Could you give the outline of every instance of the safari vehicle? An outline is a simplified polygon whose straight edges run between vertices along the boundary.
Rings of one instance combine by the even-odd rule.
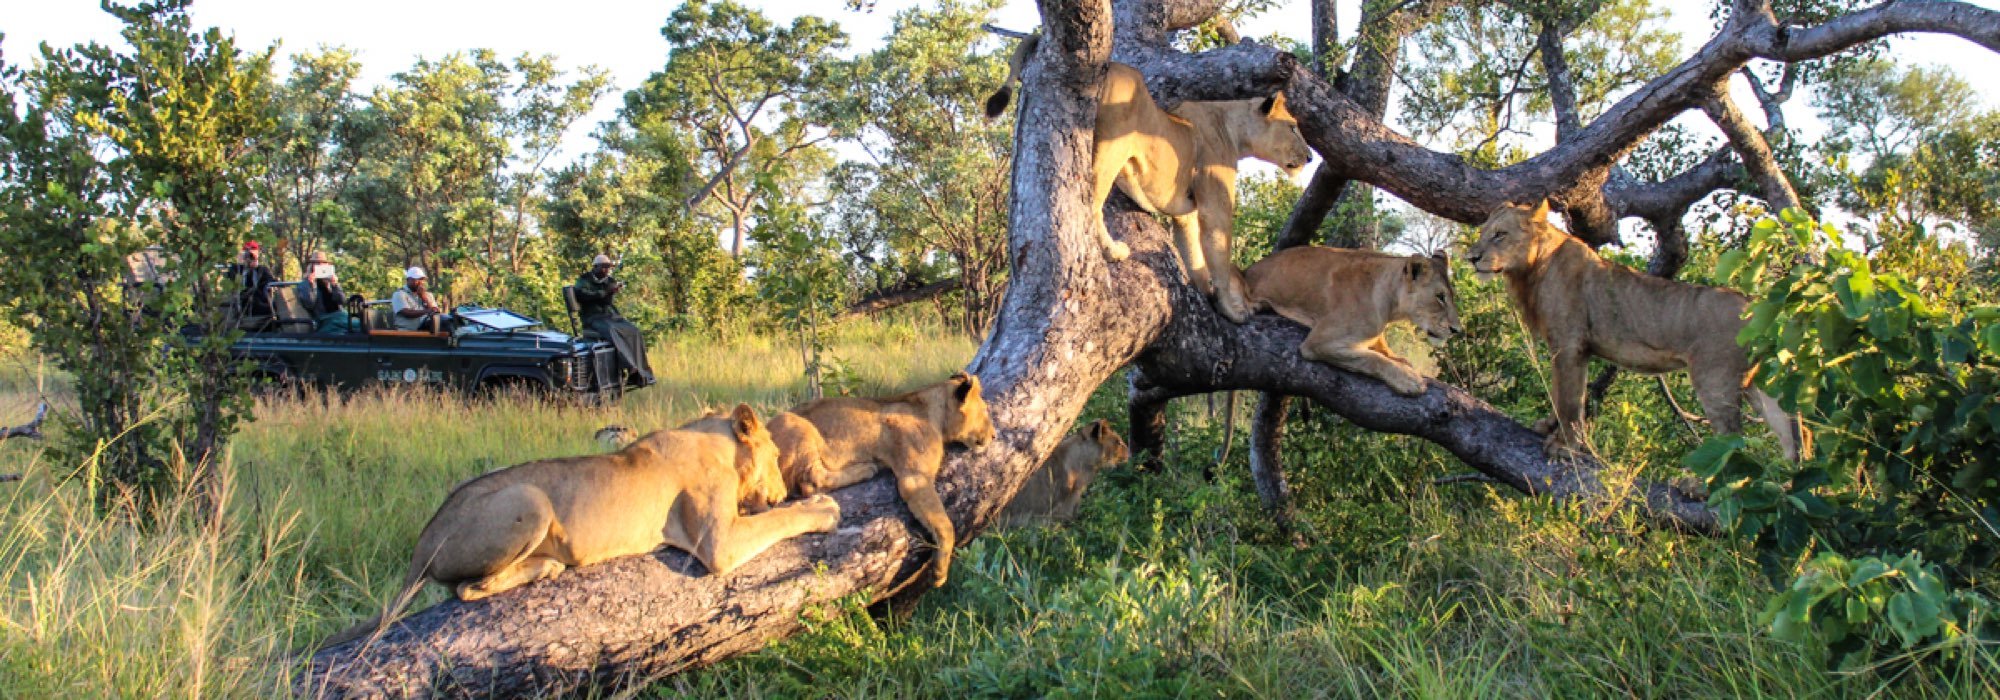
[[[313,321],[291,293],[291,285],[273,285],[275,319],[262,330],[248,331],[231,348],[238,356],[252,362],[258,375],[275,381],[338,388],[352,388],[370,384],[429,384],[461,390],[519,388],[582,396],[593,400],[616,401],[625,390],[611,343],[578,338],[542,327],[541,321],[507,310],[463,305],[453,311],[460,327],[454,332],[396,329],[387,302],[362,302],[357,296],[348,300],[350,319],[347,333],[315,333]]]
[[[454,332],[396,329],[387,301],[365,301],[357,294],[346,299],[349,321],[344,333],[318,333],[316,321],[297,296],[298,282],[277,282],[267,286],[272,316],[238,315],[233,299],[227,312],[243,336],[230,347],[234,356],[248,361],[254,374],[273,383],[343,389],[375,384],[426,384],[466,391],[517,388],[600,401],[617,401],[627,387],[611,343],[545,328],[543,322],[508,310],[466,305],[453,310],[458,326]],[[128,257],[127,287],[156,286],[172,279],[173,256],[152,247]],[[200,328],[183,329],[190,336],[201,335]]]

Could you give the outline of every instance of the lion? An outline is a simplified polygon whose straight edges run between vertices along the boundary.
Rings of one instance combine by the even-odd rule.
[[[593,439],[602,446],[608,449],[615,450],[620,449],[637,439],[637,433],[629,428],[619,425],[608,425],[595,433]]]
[[[730,415],[712,414],[676,429],[653,432],[616,453],[532,461],[475,477],[454,488],[420,534],[401,592],[383,615],[329,638],[323,648],[386,629],[429,580],[451,587],[461,601],[480,600],[579,567],[619,557],[647,553],[664,544],[689,552],[714,575],[723,575],[782,540],[806,533],[831,531],[839,523],[840,507],[828,497],[818,496],[756,514],[740,515],[738,510],[780,502],[786,497],[777,466],[778,449],[750,406],[738,405]]]
[[[882,398],[831,397],[810,402],[791,410],[815,429],[809,432],[793,426],[774,435],[779,451],[791,454],[819,453],[818,467],[795,467],[795,473],[818,475],[805,479],[796,492],[817,494],[859,483],[886,467],[894,474],[899,493],[916,518],[931,532],[938,554],[933,561],[934,585],[944,585],[956,540],[955,529],[934,486],[949,443],[977,449],[995,436],[977,377],[961,372],[944,381],[904,394]]]
[[[1215,300],[1220,312],[1237,324],[1246,321],[1252,312],[1244,295],[1243,280],[1230,255],[1238,161],[1249,156],[1277,165],[1295,179],[1313,155],[1301,133],[1282,93],[1261,99],[1185,102],[1174,113],[1161,109],[1147,90],[1142,73],[1128,65],[1111,62],[1101,85],[1094,133],[1092,210],[1097,219],[1095,229],[1107,260],[1118,261],[1129,257],[1129,245],[1111,238],[1101,211],[1114,185],[1146,211],[1172,218],[1176,243],[1191,283]],[[987,102],[987,116],[996,117],[1005,109],[1022,66],[1038,44],[1039,34],[1023,39],[1011,58],[1008,76]]]
[[[1083,430],[1066,437],[1056,448],[1047,461],[1030,474],[1000,517],[1004,524],[1017,525],[1039,520],[1066,521],[1074,518],[1084,492],[1096,477],[1100,469],[1124,462],[1129,456],[1128,446],[1106,420],[1098,420]]]
[[[1492,212],[1465,257],[1483,278],[1501,276],[1530,330],[1548,346],[1553,357],[1553,420],[1539,421],[1537,429],[1546,432],[1551,451],[1580,445],[1585,429],[1586,368],[1592,355],[1631,371],[1658,374],[1687,368],[1705,417],[1720,433],[1738,433],[1741,428],[1741,404],[1746,393],[1753,397],[1788,459],[1798,460],[1804,439],[1801,427],[1769,396],[1750,386],[1753,366],[1737,340],[1748,298],[1734,291],[1645,275],[1602,259],[1591,248],[1548,223],[1549,203],[1545,200],[1532,205],[1506,203]]]
[[[1410,320],[1436,344],[1442,344],[1462,331],[1448,264],[1443,255],[1405,257],[1369,251],[1303,246],[1277,252],[1252,265],[1246,272],[1250,303],[1258,310],[1268,309],[1311,329],[1300,348],[1302,357],[1376,378],[1401,395],[1419,395],[1426,391],[1426,379],[1404,359],[1391,352],[1382,335],[1387,323]]]

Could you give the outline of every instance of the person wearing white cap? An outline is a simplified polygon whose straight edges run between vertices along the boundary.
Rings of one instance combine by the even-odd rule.
[[[582,324],[612,343],[616,350],[622,367],[626,370],[626,384],[637,386],[652,385],[655,380],[646,355],[643,334],[636,326],[623,318],[613,304],[613,298],[624,286],[622,282],[612,278],[611,272],[615,265],[607,255],[599,254],[592,261],[591,269],[578,278],[573,287],[578,304]]]
[[[391,304],[394,325],[401,330],[430,330],[441,332],[450,330],[452,325],[427,288],[427,276],[422,266],[411,266],[405,272],[405,286],[399,289],[392,295]]]

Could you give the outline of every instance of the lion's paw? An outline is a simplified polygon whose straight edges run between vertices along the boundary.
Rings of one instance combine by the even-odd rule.
[[[1252,310],[1246,300],[1239,294],[1225,294],[1216,295],[1215,301],[1218,311],[1232,322],[1238,324],[1246,323],[1253,314]]]
[[[1415,375],[1392,375],[1384,380],[1395,393],[1405,396],[1418,396],[1427,392],[1427,384],[1423,377]]]
[[[1122,261],[1130,257],[1131,251],[1129,245],[1119,241],[1106,239],[1102,249],[1107,260],[1114,262]]]
[[[821,518],[818,530],[823,532],[832,530],[838,525],[841,515],[841,510],[837,501],[824,494],[816,494],[809,497],[802,503],[801,507],[808,509]]]
[[[1538,434],[1546,436],[1551,434],[1557,426],[1557,419],[1552,416],[1545,416],[1531,425],[1530,429]]]

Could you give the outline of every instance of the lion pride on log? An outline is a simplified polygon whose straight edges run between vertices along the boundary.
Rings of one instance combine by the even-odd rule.
[[[320,645],[331,646],[386,629],[428,580],[450,586],[461,600],[473,601],[559,574],[564,570],[651,551],[664,544],[689,552],[713,574],[723,575],[782,540],[806,533],[832,531],[841,517],[837,503],[823,495],[777,506],[787,495],[777,466],[778,448],[750,406],[739,404],[730,415],[711,414],[676,429],[653,432],[615,453],[531,461],[476,477],[456,486],[420,534],[409,571],[397,597],[383,615],[341,632]]]
[[[1106,258],[1115,262],[1129,257],[1129,245],[1112,239],[1102,219],[1102,208],[1114,185],[1147,212],[1172,217],[1177,247],[1192,284],[1214,299],[1221,313],[1238,324],[1253,314],[1244,293],[1244,283],[1230,256],[1238,161],[1250,156],[1276,165],[1295,178],[1313,155],[1281,93],[1262,99],[1185,102],[1174,113],[1161,109],[1147,90],[1142,73],[1130,66],[1112,61],[1101,84],[1094,133],[1092,210],[1098,218],[1096,230]],[[1022,66],[1038,44],[1039,34],[1022,39],[1010,61],[1009,75],[986,103],[987,116],[996,117],[1005,109]]]
[[[1799,424],[1766,394],[1750,386],[1753,369],[1744,349],[1736,343],[1748,298],[1734,291],[1648,276],[1602,259],[1588,246],[1548,223],[1549,203],[1545,200],[1533,205],[1507,204],[1497,208],[1481,226],[1479,237],[1465,257],[1484,279],[1499,274],[1533,334],[1547,344],[1553,357],[1553,420],[1538,423],[1552,450],[1578,446],[1584,434],[1587,359],[1597,356],[1628,370],[1658,374],[1687,368],[1705,417],[1722,434],[1741,431],[1741,403],[1747,394],[1753,398],[1788,458],[1797,461],[1805,438]]]
[[[1251,304],[1307,326],[1311,330],[1299,347],[1302,357],[1376,378],[1401,395],[1419,395],[1426,391],[1425,378],[1388,347],[1382,331],[1391,322],[1407,320],[1423,330],[1433,343],[1442,344],[1462,331],[1447,261],[1441,254],[1425,257],[1303,245],[1277,252],[1252,265],[1246,272]]]
[[[772,437],[785,458],[784,479],[798,494],[817,494],[859,483],[885,468],[894,474],[896,486],[907,507],[931,533],[937,553],[932,563],[933,585],[945,584],[956,541],[956,530],[937,492],[936,481],[949,444],[978,448],[995,436],[977,377],[961,372],[942,382],[900,395],[880,398],[831,397],[810,402],[790,411],[801,421],[781,415]]]

